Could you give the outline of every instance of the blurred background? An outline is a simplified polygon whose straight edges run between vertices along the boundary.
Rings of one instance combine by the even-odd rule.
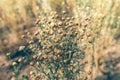
[[[104,22],[104,26],[108,27],[110,27],[106,29],[111,29],[110,35],[108,36],[107,34],[107,41],[111,40],[111,36],[115,41],[113,45],[111,46],[107,46],[108,48],[104,51],[109,54],[111,55],[109,56],[120,56],[120,40],[119,42],[120,34],[120,0],[28,0],[0,0],[0,66],[6,65],[7,67],[8,65],[8,63],[6,58],[5,55],[8,52],[13,52],[17,50],[20,45],[24,45],[26,43],[21,39],[21,35],[25,34],[24,33],[24,30],[29,30],[27,31],[34,32],[32,31],[36,30],[35,23],[36,19],[40,17],[38,16],[42,16],[46,14],[44,13],[49,13],[53,11],[55,11],[59,14],[64,10],[68,12],[68,16],[69,15],[76,17],[84,18],[86,14],[91,14],[95,16],[97,15],[102,16],[106,16],[103,18],[105,18],[103,22]],[[4,80],[1,77],[6,76],[6,71],[2,71],[4,72],[0,72],[0,76],[0,80]],[[120,69],[120,64],[118,64],[117,65],[116,69]],[[112,79],[111,77],[111,80],[119,80],[120,78],[120,76],[119,75],[119,79]],[[97,80],[105,80],[103,79],[99,79]],[[110,58],[108,56],[107,54],[107,58]],[[118,62],[119,63],[119,59],[118,60],[117,58]],[[106,31],[105,31],[106,33],[108,32]]]

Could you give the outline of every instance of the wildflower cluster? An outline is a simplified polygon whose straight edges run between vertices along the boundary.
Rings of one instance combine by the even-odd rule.
[[[39,28],[30,38],[31,40],[26,39],[29,44],[29,46],[28,46],[34,53],[31,58],[32,58],[32,62],[31,60],[30,65],[34,66],[36,75],[31,75],[32,78],[37,78],[38,74],[42,76],[38,78],[48,79],[69,79],[80,79],[80,73],[81,75],[84,71],[82,62],[85,56],[84,51],[84,50],[81,46],[81,41],[82,35],[80,35],[80,23],[78,23],[75,17],[68,16],[64,10],[61,14],[62,15],[59,15],[54,12],[53,12],[48,16],[43,18],[37,19],[35,23],[39,26]],[[27,39],[25,37],[25,36],[23,38]]]

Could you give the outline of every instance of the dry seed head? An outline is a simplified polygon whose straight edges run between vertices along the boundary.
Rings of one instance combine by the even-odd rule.
[[[63,17],[60,19],[63,21],[65,21],[65,18]]]
[[[25,57],[22,57],[22,60],[25,60]]]
[[[69,24],[69,22],[66,22],[67,27]]]
[[[87,24],[82,25],[85,27],[86,27],[89,25]]]
[[[41,64],[41,66],[44,70],[45,67],[45,64]]]
[[[36,64],[39,65],[39,62],[37,60]]]
[[[61,53],[61,51],[60,50],[56,50],[55,53],[57,55]]]
[[[8,42],[9,41],[5,39],[4,41],[3,39],[3,43],[7,44]]]
[[[40,74],[37,74],[36,77],[37,78],[41,79],[42,78],[44,77]]]
[[[65,19],[69,21],[70,19],[70,17],[68,17]]]
[[[20,46],[19,49],[20,52],[22,50],[26,47],[24,46]]]
[[[101,31],[97,30],[96,29],[95,34],[99,34],[99,32]]]
[[[53,42],[54,41],[56,43],[59,41],[58,38],[54,38]]]
[[[61,36],[65,36],[66,34],[64,31],[61,35]]]
[[[35,51],[36,51],[36,48],[35,47],[30,50]]]
[[[43,20],[46,24],[47,20],[46,17],[45,19],[44,17]]]
[[[34,36],[37,36],[39,33],[39,31],[36,31],[34,34]]]
[[[59,72],[61,74],[65,71],[62,69],[60,69]]]
[[[36,59],[37,57],[37,55],[33,55],[33,58]]]
[[[33,45],[29,45],[29,48],[32,49],[33,47]]]
[[[55,33],[52,31],[50,31],[49,34],[52,35]]]
[[[18,62],[22,62],[22,58],[20,58],[19,57]]]
[[[47,59],[48,57],[45,53],[43,56],[44,59]]]
[[[80,23],[75,23],[75,26],[78,26],[79,24]]]
[[[57,56],[60,54],[55,52],[54,55]]]
[[[83,27],[82,31],[83,29],[84,33],[86,30],[87,29]]]
[[[18,64],[15,62],[12,63],[13,67],[14,66]]]
[[[50,17],[53,19],[56,17],[54,16]]]
[[[87,34],[86,32],[86,36],[89,37],[92,35],[88,32]]]
[[[70,19],[69,23],[73,23],[72,19],[71,21]]]
[[[10,56],[11,53],[6,53],[7,56]]]
[[[52,22],[50,21],[46,22],[49,24]]]
[[[53,23],[53,27],[57,27],[57,24],[55,23]]]
[[[57,19],[60,17],[57,13],[55,16],[56,20]]]
[[[16,80],[15,76],[11,77],[11,79],[9,80]]]
[[[66,11],[62,11],[63,14],[66,14]]]
[[[27,43],[32,44],[34,42],[31,40]]]
[[[88,37],[88,42],[91,43],[93,42],[93,38],[92,37]]]
[[[61,22],[58,22],[58,25],[61,26],[63,25],[63,22],[59,21]]]
[[[56,61],[57,60],[57,56],[53,56],[54,60]]]
[[[63,32],[62,29],[58,29],[58,33],[62,33]]]
[[[30,71],[30,75],[33,75],[35,73],[32,71]]]
[[[87,72],[89,74],[87,75],[91,75],[92,72],[90,70]]]
[[[46,34],[45,33],[44,38],[47,38],[48,35]]]
[[[24,33],[27,34],[28,30],[24,30]]]
[[[35,24],[39,24],[40,20],[41,19],[37,19],[35,22]]]
[[[76,19],[74,18],[76,17],[71,17],[72,20]]]
[[[55,75],[59,78],[60,78],[60,74],[58,73]],[[59,71],[58,70],[58,72],[59,72]]]
[[[77,53],[74,53],[73,56],[75,59],[77,55]]]
[[[72,27],[73,25],[74,24],[70,23],[69,22],[68,27]]]
[[[79,38],[83,40],[85,38],[82,36]]]
[[[30,62],[30,65],[33,66],[34,64],[34,62]]]
[[[25,37],[25,35],[22,35],[21,38],[24,39]]]
[[[100,70],[105,73],[109,73],[109,69],[105,67],[106,65],[107,64],[103,64],[100,66]]]
[[[30,32],[26,31],[28,32],[25,34],[30,35]]]
[[[57,55],[58,59],[60,56],[61,55]]]

